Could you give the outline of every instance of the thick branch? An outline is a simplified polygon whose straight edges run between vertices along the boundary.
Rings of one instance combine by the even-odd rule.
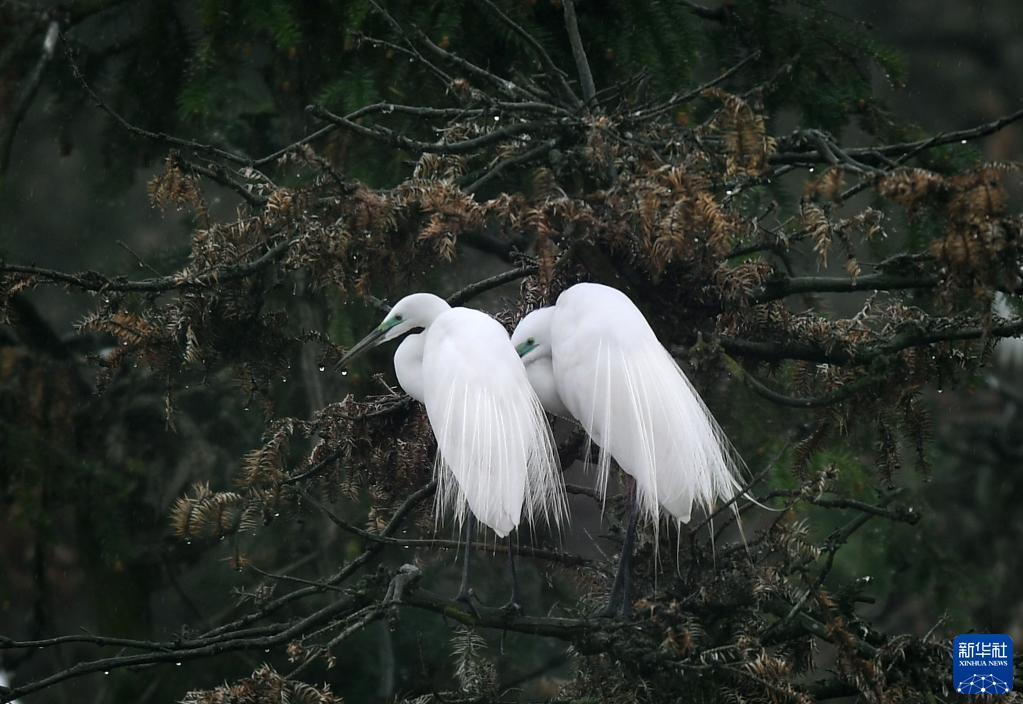
[[[939,280],[937,276],[929,275],[904,275],[880,273],[860,276],[856,278],[820,276],[789,277],[770,280],[765,283],[762,290],[753,298],[758,304],[798,294],[831,292],[836,293],[868,292],[878,290],[898,290],[931,288],[938,284]]]
[[[535,265],[528,265],[510,270],[468,285],[457,291],[447,298],[448,305],[458,306],[487,291],[510,282],[535,274],[539,268]]]
[[[562,0],[566,27],[583,94],[583,100],[586,105],[591,105],[596,94],[595,84],[580,34],[573,0]]]

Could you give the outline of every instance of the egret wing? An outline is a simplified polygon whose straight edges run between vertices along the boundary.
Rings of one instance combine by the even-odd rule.
[[[453,510],[460,524],[467,509],[502,538],[518,525],[525,509],[525,518],[532,524],[542,518],[559,526],[565,515],[566,502],[552,436],[547,420],[505,329],[488,315],[468,309],[456,308],[441,315],[427,330],[423,361],[425,404],[438,444],[438,518]]]
[[[564,292],[557,302],[553,338],[555,374],[563,401],[600,449],[598,487],[604,492],[612,458],[636,480],[638,505],[645,516],[656,522],[662,507],[680,522],[689,522],[694,502],[707,510],[719,499],[730,499],[740,487],[737,480],[740,461],[725,436],[694,388],[651,330],[644,317],[626,296],[617,290],[593,284],[580,284]]]

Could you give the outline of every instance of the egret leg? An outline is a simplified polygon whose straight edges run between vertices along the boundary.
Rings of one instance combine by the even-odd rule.
[[[473,600],[475,595],[469,585],[469,568],[471,548],[471,540],[472,528],[474,517],[471,513],[467,513],[464,525],[464,548],[465,552],[463,560],[463,565],[460,588],[455,600],[465,604],[473,613],[479,619],[479,614],[476,606]]]
[[[509,561],[509,566],[512,582],[512,592],[509,601],[505,604],[503,608],[509,615],[514,614],[521,614],[523,611],[519,598],[519,591],[515,561],[515,557],[514,548],[511,535],[509,535],[508,551]]]
[[[633,571],[632,566],[634,554],[634,547],[638,525],[639,511],[634,495],[633,497],[623,548],[622,562],[624,563],[623,574],[621,615],[625,618],[631,618],[633,609]]]
[[[620,614],[625,617],[631,616],[632,606],[632,559],[639,515],[637,507],[636,484],[632,477],[627,475],[626,482],[626,499],[627,506],[626,529],[620,557],[608,604],[602,613],[605,617],[611,617]]]

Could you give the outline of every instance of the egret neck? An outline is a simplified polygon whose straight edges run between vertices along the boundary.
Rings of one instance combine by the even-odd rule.
[[[516,349],[526,368],[527,376],[543,407],[547,412],[565,418],[572,418],[557,389],[551,343],[551,330],[554,314],[554,308],[542,308],[531,313],[522,320],[512,336],[512,342]]]
[[[401,343],[394,354],[394,368],[399,385],[410,396],[421,403],[425,403],[425,389],[423,375],[423,359],[425,340],[425,333],[408,335]]]

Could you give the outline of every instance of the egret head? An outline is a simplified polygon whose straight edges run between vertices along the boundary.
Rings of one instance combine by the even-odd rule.
[[[351,348],[338,363],[338,367],[342,367],[365,351],[385,342],[398,338],[415,329],[425,329],[443,312],[451,307],[442,299],[431,293],[416,293],[404,297],[390,310],[377,328]]]
[[[551,330],[554,308],[550,307],[536,310],[530,313],[521,320],[512,335],[511,340],[523,363],[528,365],[531,361],[551,356]]]

